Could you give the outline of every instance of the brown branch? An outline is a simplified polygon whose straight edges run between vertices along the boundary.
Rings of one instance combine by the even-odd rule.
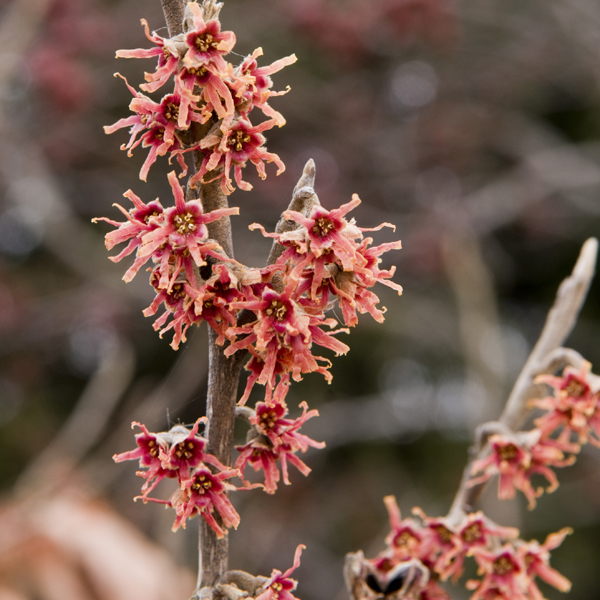
[[[538,388],[534,382],[535,377],[553,365],[558,366],[562,361],[578,360],[575,352],[560,348],[574,327],[594,275],[599,241],[591,237],[584,244],[572,274],[562,282],[558,290],[555,302],[549,313],[540,337],[518,377],[498,423],[509,431],[516,431],[526,418],[529,412],[528,401],[538,395]],[[488,451],[486,441],[490,434],[485,425],[477,431],[476,445],[470,450],[469,460],[464,470],[460,485],[449,514],[450,519],[459,519],[464,512],[470,512],[485,488],[485,483],[468,488],[473,463]]]
[[[170,38],[183,33],[183,25],[184,13],[186,4],[185,0],[161,0],[162,7]]]

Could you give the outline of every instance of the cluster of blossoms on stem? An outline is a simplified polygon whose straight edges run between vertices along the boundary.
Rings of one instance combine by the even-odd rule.
[[[379,269],[380,256],[389,250],[401,248],[400,241],[372,246],[372,238],[362,236],[368,229],[358,227],[353,219],[347,221],[346,214],[361,202],[355,194],[351,202],[330,211],[322,207],[313,192],[313,202],[305,214],[290,210],[282,215],[297,228],[285,233],[268,233],[259,225],[265,235],[276,240],[282,251],[275,263],[261,269],[248,268],[227,256],[219,244],[208,237],[207,224],[238,212],[238,208],[226,208],[204,213],[200,199],[187,200],[175,174],[171,171],[169,178],[175,201],[175,205],[164,209],[158,199],[146,204],[130,190],[125,195],[135,206],[128,211],[117,205],[127,220],[123,222],[100,218],[117,228],[106,236],[107,249],[126,242],[125,249],[110,259],[116,262],[135,252],[134,264],[125,272],[124,280],[129,281],[149,262],[150,282],[156,293],[155,300],[143,311],[146,316],[155,315],[161,306],[165,309],[153,325],[162,334],[173,329],[172,347],[176,349],[185,341],[188,328],[206,321],[218,334],[217,344],[227,344],[225,355],[246,350],[250,354],[246,365],[249,375],[239,405],[246,403],[255,384],[265,385],[265,401],[257,406],[256,419],[267,409],[277,415],[277,432],[285,431],[285,435],[266,435],[263,424],[252,421],[252,437],[240,450],[239,469],[249,465],[264,472],[266,492],[273,493],[280,476],[278,463],[282,469],[284,482],[288,484],[287,463],[293,464],[306,475],[309,468],[295,456],[297,452],[322,445],[296,432],[302,424],[317,413],[304,407],[303,416],[292,422],[283,418],[287,411],[285,400],[290,380],[300,380],[305,373],[320,372],[330,381],[329,360],[313,352],[316,345],[340,354],[347,353],[349,347],[334,336],[349,329],[335,329],[337,321],[324,315],[337,299],[340,305],[345,326],[353,326],[358,322],[357,313],[368,313],[380,323],[385,309],[378,308],[379,298],[370,290],[378,281],[401,293],[401,287],[389,280],[395,271]]]
[[[386,539],[386,548],[376,557],[367,561],[368,573],[364,580],[366,586],[374,592],[388,595],[397,590],[403,589],[402,598],[426,600],[449,600],[450,596],[438,583],[450,579],[456,581],[463,573],[465,558],[472,557],[477,565],[480,578],[467,580],[466,587],[474,592],[470,600],[544,600],[535,582],[538,577],[561,591],[570,590],[570,581],[549,566],[550,550],[559,546],[571,530],[567,528],[548,536],[543,545],[535,541],[526,542],[520,539],[518,529],[496,525],[480,511],[455,518],[444,517],[431,518],[418,508],[413,509],[414,517],[402,519],[395,498],[389,495],[384,500],[389,513],[391,530]]]
[[[134,114],[104,128],[107,134],[123,128],[130,128],[130,140],[121,147],[130,154],[138,146],[150,148],[139,177],[145,181],[150,167],[160,155],[176,158],[184,175],[188,172],[183,154],[194,150],[198,171],[190,180],[190,185],[219,179],[223,193],[230,194],[234,189],[230,173],[233,168],[235,182],[241,189],[248,190],[253,186],[243,180],[241,169],[249,162],[254,164],[261,178],[266,178],[265,162],[275,162],[280,175],[286,168],[278,156],[266,150],[263,131],[286,124],[283,116],[269,105],[269,98],[287,93],[273,91],[270,75],[295,62],[295,55],[280,59],[268,66],[259,67],[257,60],[263,53],[260,47],[235,67],[223,58],[233,50],[236,42],[235,33],[222,30],[218,16],[221,5],[211,1],[201,5],[195,2],[188,3],[183,26],[184,32],[171,38],[163,38],[155,32],[151,33],[147,21],[142,19],[147,38],[155,45],[149,49],[119,50],[115,55],[122,58],[158,58],[156,71],[144,74],[146,82],[140,85],[141,93],[126,82],[133,97],[129,107]],[[157,102],[145,94],[156,92],[171,81],[174,86]],[[254,108],[259,108],[268,119],[254,126],[249,115]],[[204,126],[199,136],[198,126]]]
[[[205,451],[206,440],[198,434],[200,422],[207,422],[204,417],[197,420],[191,430],[181,425],[176,425],[166,432],[152,433],[142,424],[136,422],[132,424],[142,430],[136,437],[137,449],[113,456],[114,461],[138,460],[142,470],[136,473],[146,480],[142,487],[142,495],[135,498],[164,504],[174,509],[176,513],[173,531],[186,526],[186,520],[198,514],[202,516],[220,538],[226,533],[214,518],[215,510],[219,515],[223,526],[227,529],[232,527],[237,528],[240,518],[227,496],[227,491],[240,489],[225,481],[240,474],[238,470],[227,468],[217,458]],[[178,487],[168,500],[152,498],[149,495],[163,478],[177,479]]]
[[[499,475],[498,496],[502,499],[513,498],[517,489],[524,493],[528,501],[530,509],[535,507],[536,499],[545,491],[542,486],[534,487],[530,479],[536,474],[544,477],[548,484],[546,491],[551,492],[557,489],[559,483],[553,468],[572,465],[583,444],[590,443],[600,448],[600,394],[596,376],[590,372],[591,366],[589,362],[584,361],[578,370],[567,366],[561,376],[541,375],[536,378],[536,383],[545,384],[552,389],[553,395],[531,401],[531,407],[541,409],[544,413],[534,421],[535,429],[513,433],[499,433],[489,437],[490,453],[474,463],[472,469],[473,475],[480,474],[470,480],[469,485],[473,486],[483,482],[495,475]]]

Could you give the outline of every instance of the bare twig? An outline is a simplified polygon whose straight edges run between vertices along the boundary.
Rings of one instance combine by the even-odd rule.
[[[589,238],[584,244],[571,276],[565,279],[559,287],[555,302],[549,313],[540,337],[516,381],[499,421],[502,426],[514,431],[522,424],[528,413],[528,401],[535,396],[537,387],[534,383],[535,377],[549,367],[558,366],[566,360],[578,360],[578,355],[561,347],[574,326],[594,276],[598,246],[598,241],[594,238]],[[464,512],[470,512],[485,487],[485,483],[468,488],[473,462],[487,452],[485,431],[480,430],[478,443],[470,450],[470,456],[462,477],[460,485],[449,514],[450,519],[459,519]]]

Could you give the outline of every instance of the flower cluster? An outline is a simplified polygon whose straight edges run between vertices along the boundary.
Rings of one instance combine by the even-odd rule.
[[[502,527],[494,523],[481,512],[464,514],[458,519],[427,517],[418,507],[412,510],[417,518],[402,518],[394,497],[389,496],[384,499],[390,518],[391,531],[386,539],[386,548],[375,558],[368,561],[372,576],[365,582],[376,591],[386,585],[393,587],[393,579],[399,572],[405,574],[405,565],[417,564],[425,575],[420,577],[411,598],[429,599],[436,598],[441,600],[451,598],[437,582],[451,578],[455,581],[462,575],[465,557],[473,557],[478,567],[478,573],[482,578],[467,580],[466,587],[474,592],[470,600],[542,600],[542,596],[534,579],[538,577],[562,591],[570,590],[570,582],[549,566],[550,550],[559,546],[571,530],[566,528],[555,534],[550,534],[543,545],[535,541],[525,542],[519,538],[519,532],[516,528]]]
[[[280,461],[284,484],[290,484],[287,467],[288,461],[302,473],[307,476],[311,469],[295,455],[299,451],[306,452],[309,446],[322,449],[326,443],[315,441],[298,431],[307,420],[319,414],[316,410],[309,411],[306,402],[302,402],[300,406],[304,413],[296,419],[287,419],[288,408],[285,402],[285,396],[289,387],[289,381],[285,379],[279,383],[270,402],[258,402],[249,419],[252,426],[246,445],[236,447],[241,453],[234,466],[243,473],[248,464],[256,471],[263,470],[265,481],[264,488],[266,492],[271,494],[276,491],[280,475],[278,464]]]
[[[400,241],[372,246],[372,238],[363,236],[363,232],[372,230],[358,227],[354,220],[346,220],[345,215],[360,203],[358,196],[338,209],[328,211],[317,203],[307,216],[291,210],[284,213],[284,218],[297,225],[295,230],[285,233],[268,233],[261,227],[263,234],[276,239],[284,250],[274,264],[261,269],[250,269],[227,257],[218,243],[208,237],[207,224],[238,212],[237,208],[218,209],[204,214],[200,200],[187,200],[175,174],[171,171],[169,179],[175,200],[175,206],[164,208],[158,200],[146,204],[130,190],[125,195],[135,205],[129,212],[117,205],[127,219],[123,222],[100,218],[117,228],[105,236],[108,250],[121,242],[128,245],[111,260],[116,262],[135,252],[135,260],[123,278],[129,282],[146,263],[152,262],[150,281],[156,293],[154,301],[143,311],[146,316],[155,315],[162,304],[164,311],[153,324],[161,334],[173,329],[172,347],[176,349],[185,341],[188,328],[205,321],[218,333],[217,344],[228,344],[225,355],[245,350],[249,352],[247,384],[238,404],[245,405],[256,382],[266,387],[265,404],[257,407],[257,415],[265,406],[283,416],[288,411],[284,401],[291,379],[300,380],[305,373],[320,372],[330,381],[329,360],[313,352],[316,345],[326,348],[340,355],[350,348],[334,336],[348,329],[335,329],[337,321],[324,315],[336,299],[340,303],[345,324],[353,327],[357,322],[357,313],[369,313],[379,322],[383,321],[384,310],[378,308],[379,298],[369,289],[379,281],[401,293],[401,287],[389,280],[395,271],[379,269],[380,255],[389,250],[400,248]],[[289,483],[287,468],[288,461],[305,474],[310,470],[295,454],[320,445],[297,433],[297,429],[317,412],[304,409],[304,415],[286,427],[292,428],[282,437],[264,436],[260,428],[255,428],[253,438],[244,446],[238,464],[242,469],[247,465],[264,470],[266,491],[273,493],[280,476],[276,463],[281,462],[284,483]],[[238,324],[243,310],[245,319]]]
[[[543,476],[548,481],[547,492],[553,492],[559,485],[553,468],[569,466],[574,463],[582,444],[589,442],[600,447],[600,406],[598,389],[594,389],[591,381],[595,376],[590,373],[591,364],[585,361],[579,370],[567,366],[561,376],[541,375],[535,381],[552,387],[553,395],[531,401],[531,406],[543,410],[544,414],[534,421],[535,428],[526,432],[495,434],[489,438],[490,453],[473,464],[472,474],[482,473],[470,480],[469,485],[473,486],[483,482],[495,475],[499,475],[498,495],[502,499],[513,498],[517,489],[524,493],[531,509],[535,506],[536,500],[544,491],[543,487],[534,488],[530,479],[537,474]]]
[[[243,180],[241,170],[249,161],[254,164],[261,178],[266,178],[265,162],[275,162],[279,175],[286,168],[278,156],[266,150],[263,131],[285,124],[285,119],[267,103],[270,98],[287,92],[273,92],[270,75],[295,62],[294,55],[279,60],[268,66],[259,67],[256,59],[263,54],[260,47],[235,67],[223,58],[233,50],[237,38],[232,31],[222,31],[218,15],[220,7],[213,2],[198,3],[190,2],[187,6],[183,33],[171,38],[164,38],[149,30],[148,23],[142,19],[147,38],[155,45],[149,49],[119,50],[116,55],[123,58],[158,58],[156,71],[145,74],[146,83],[139,86],[143,92],[154,93],[172,80],[174,87],[158,102],[126,83],[133,96],[129,107],[134,114],[104,128],[107,134],[126,127],[130,128],[130,140],[121,147],[130,154],[138,146],[150,148],[139,177],[145,181],[150,167],[160,155],[177,159],[185,176],[187,169],[183,154],[193,150],[197,152],[196,162],[200,165],[199,171],[190,180],[190,185],[219,179],[223,193],[230,194],[234,189],[230,173],[233,168],[235,181],[241,189],[249,190],[252,186]],[[250,113],[255,108],[259,108],[268,119],[257,125],[251,124]],[[194,128],[194,142],[189,134],[193,124],[205,125],[202,136]]]
[[[198,419],[191,430],[181,425],[176,425],[167,432],[152,433],[142,424],[135,422],[131,425],[141,428],[141,433],[136,435],[137,449],[112,456],[116,463],[128,460],[139,460],[140,467],[144,469],[136,474],[146,479],[142,487],[142,495],[136,498],[164,504],[176,510],[176,517],[173,527],[174,531],[181,527],[185,527],[187,519],[199,514],[203,517],[219,537],[223,537],[225,533],[212,514],[217,511],[225,528],[237,528],[240,518],[226,495],[228,490],[240,489],[225,481],[239,475],[239,470],[226,468],[218,459],[205,451],[206,440],[198,435],[199,423],[207,421],[204,417]],[[164,477],[177,479],[179,485],[177,490],[167,501],[149,497],[149,495]]]

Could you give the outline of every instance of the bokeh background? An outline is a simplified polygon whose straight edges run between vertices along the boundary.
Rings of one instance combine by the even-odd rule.
[[[265,64],[295,52],[299,62],[274,76],[276,89],[293,89],[271,103],[287,117],[287,127],[268,133],[269,147],[288,165],[285,174],[262,181],[249,174],[255,190],[235,193],[230,200],[242,210],[234,222],[236,255],[252,266],[263,266],[270,243],[246,227],[257,220],[272,230],[308,157],[317,161],[317,192],[325,208],[337,207],[357,192],[364,202],[354,213],[363,227],[393,221],[398,231],[376,233],[376,242],[402,238],[404,249],[387,257],[405,291],[401,297],[381,285],[378,292],[388,310],[383,326],[366,315],[348,337],[351,353],[334,361],[332,386],[313,373],[290,389],[290,406],[306,400],[322,414],[305,425],[306,433],[328,445],[303,457],[314,471],[307,479],[295,471],[273,497],[254,491],[234,496],[243,521],[231,538],[231,566],[266,575],[291,565],[295,545],[305,543],[297,595],[304,600],[343,600],[343,554],[362,548],[369,557],[381,550],[388,527],[382,497],[394,493],[405,516],[417,504],[433,517],[448,512],[477,423],[496,417],[541,328],[559,283],[570,272],[583,241],[600,230],[600,5],[593,0],[322,0],[227,0],[221,16],[224,28],[236,31],[238,59],[262,45]],[[176,353],[141,314],[153,296],[143,277],[126,286],[120,279],[125,268],[108,261],[102,238],[109,227],[89,223],[97,215],[120,219],[113,205],[129,187],[144,199],[169,198],[166,161],[155,164],[146,184],[137,179],[145,151],[128,158],[118,147],[128,139],[125,130],[105,137],[102,127],[128,115],[129,91],[112,74],[118,70],[138,85],[153,61],[114,60],[115,49],[149,47],[138,19],[166,36],[159,0],[0,0],[0,600],[182,600],[193,591],[198,526],[171,534],[172,514],[158,505],[133,504],[141,482],[132,463],[114,465],[110,456],[134,447],[130,421],[141,420],[157,432],[176,422],[191,423],[204,412],[207,367],[206,330],[201,326]],[[585,447],[576,465],[559,473],[561,487],[529,513],[522,499],[499,503],[492,484],[481,505],[500,524],[518,526],[527,540],[571,525],[576,530],[553,555],[553,565],[573,581],[572,600],[598,597],[600,548],[600,450]],[[600,283],[595,282],[569,344],[595,364],[600,360]],[[454,599],[467,597],[461,585],[449,589]],[[562,594],[540,584],[550,600]]]

